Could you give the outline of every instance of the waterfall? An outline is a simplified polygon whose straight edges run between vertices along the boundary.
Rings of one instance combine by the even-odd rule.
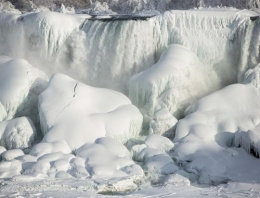
[[[32,64],[50,75],[56,72],[62,72],[90,85],[114,89],[127,93],[127,83],[130,77],[147,69],[157,62],[162,52],[170,44],[181,44],[188,48],[197,55],[201,62],[216,71],[222,80],[223,86],[232,83],[237,82],[248,68],[252,68],[259,60],[259,20],[251,21],[250,16],[256,15],[235,11],[213,11],[205,13],[207,11],[192,10],[194,11],[170,11],[158,16],[141,20],[136,19],[122,20],[91,20],[81,15],[71,15],[47,12],[18,15],[0,13],[0,55],[7,55],[16,58],[24,58]]]

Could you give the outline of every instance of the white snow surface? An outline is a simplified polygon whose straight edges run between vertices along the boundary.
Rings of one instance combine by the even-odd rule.
[[[55,74],[51,79],[47,88],[39,97],[39,107],[41,127],[44,134],[44,140],[47,142],[60,141],[64,140],[73,149],[78,148],[87,142],[94,142],[97,138],[104,137],[111,137],[125,143],[128,139],[137,137],[141,131],[143,118],[139,111],[131,102],[127,97],[120,93],[112,90],[91,87],[62,74]]]
[[[25,60],[21,59],[14,59],[5,56],[1,56],[0,59],[0,121],[6,120],[21,116],[27,116],[31,118],[36,124],[37,121],[38,113],[37,109],[38,105],[38,95],[46,88],[48,78],[44,73],[33,67]]]

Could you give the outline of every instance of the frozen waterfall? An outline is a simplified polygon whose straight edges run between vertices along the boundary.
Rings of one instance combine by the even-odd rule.
[[[180,44],[185,46],[195,53],[203,64],[211,68],[215,68],[222,80],[222,86],[242,80],[241,77],[249,67],[253,67],[259,62],[259,20],[255,17],[257,13],[246,11],[215,11],[207,12],[202,10],[186,11],[170,11],[158,16],[141,20],[90,20],[88,15],[73,15],[45,12],[20,15],[0,13],[0,54],[18,58],[24,58],[34,65],[50,75],[56,72],[62,72],[93,86],[110,88],[127,93],[126,84],[130,77],[150,67],[157,62],[163,50],[170,44]]]

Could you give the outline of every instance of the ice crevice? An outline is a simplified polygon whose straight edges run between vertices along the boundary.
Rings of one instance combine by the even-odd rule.
[[[65,104],[63,108],[60,112],[60,113],[57,114],[56,119],[60,116],[58,115],[60,115],[64,112],[66,108],[68,108],[73,101],[73,100],[76,96],[76,89],[78,85],[78,82],[76,82],[74,87],[73,90],[73,94],[71,98],[67,100],[69,101],[67,102],[65,102]]]

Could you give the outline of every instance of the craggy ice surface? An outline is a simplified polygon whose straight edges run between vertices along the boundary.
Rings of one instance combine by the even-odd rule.
[[[130,197],[260,197],[260,95],[259,91],[260,73],[259,64],[260,26],[257,12],[230,8],[171,11],[150,18],[139,16],[92,16],[84,14],[69,14],[49,12],[39,12],[21,14],[7,13],[0,13],[0,183],[0,197],[109,197],[110,195]]]

